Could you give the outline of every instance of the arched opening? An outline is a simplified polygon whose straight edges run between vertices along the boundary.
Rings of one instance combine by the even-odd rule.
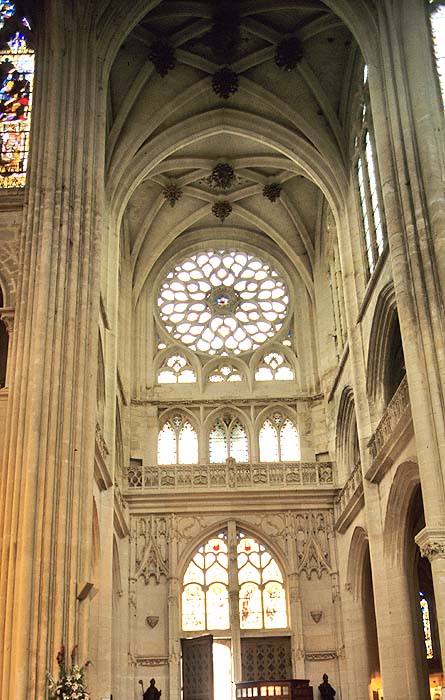
[[[362,595],[362,602],[365,625],[364,624],[367,655],[367,678],[369,678],[369,686],[372,700],[380,700],[380,695],[382,691],[377,630],[372,571],[370,558],[369,545],[367,545],[364,555],[363,564]]]
[[[442,670],[440,648],[436,612],[436,607],[431,565],[427,557],[421,557],[419,547],[414,543],[414,538],[425,526],[424,509],[420,484],[413,495],[408,517],[407,540],[407,573],[411,584],[410,590],[413,625],[415,633],[415,650],[418,661],[417,666],[423,686],[428,688],[434,698],[434,689],[442,687]]]
[[[384,382],[385,388],[385,401],[387,405],[395,393],[406,373],[404,355],[400,330],[398,315],[395,313],[393,319],[389,333],[389,338]]]

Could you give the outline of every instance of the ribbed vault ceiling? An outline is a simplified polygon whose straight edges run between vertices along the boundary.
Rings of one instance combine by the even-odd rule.
[[[115,58],[109,84],[108,191],[118,218],[123,215],[131,252],[135,287],[140,291],[155,261],[178,236],[192,235],[199,230],[214,231],[214,239],[222,239],[228,226],[273,241],[285,259],[292,255],[294,265],[310,292],[313,275],[323,193],[331,203],[342,201],[348,174],[351,84],[357,79],[360,56],[349,29],[323,3],[313,0],[288,2],[253,0],[234,2],[188,2],[184,0],[163,0],[133,29]],[[229,25],[234,7],[239,12],[239,34],[221,57],[215,37],[215,10],[225,6]],[[275,65],[276,48],[285,37],[298,37],[303,55],[293,70],[287,71]],[[175,67],[162,77],[148,58],[155,42],[162,39],[175,50]],[[239,76],[238,92],[223,100],[212,88],[212,77],[226,64]],[[215,165],[222,162],[231,164],[236,176],[228,190],[212,187],[208,179]],[[211,211],[215,201],[228,201],[233,209],[223,224]],[[181,190],[181,198],[171,207],[163,194],[164,188],[173,183]],[[264,185],[276,182],[282,186],[280,197],[272,203],[263,194]]]

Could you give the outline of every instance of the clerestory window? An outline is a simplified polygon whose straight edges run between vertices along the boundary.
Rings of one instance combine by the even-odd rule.
[[[158,465],[164,465],[187,464],[196,464],[198,461],[198,439],[196,431],[188,419],[179,413],[172,416],[167,420],[164,423],[158,434]]]
[[[366,262],[368,277],[372,275],[378,261],[384,250],[386,239],[382,200],[375,147],[373,138],[372,117],[369,102],[369,97],[367,83],[367,72],[365,66],[364,83],[364,104],[362,108],[360,128],[355,140],[355,172],[358,192]]]
[[[217,418],[212,427],[209,434],[209,459],[210,463],[218,463],[225,462],[228,457],[234,458],[238,462],[248,462],[249,458],[249,453],[248,438],[246,429],[238,417],[227,414]]]
[[[279,412],[275,412],[272,416],[268,417],[264,422],[260,430],[259,437],[260,462],[295,461],[300,460],[300,449],[298,432],[294,424],[290,419]]]

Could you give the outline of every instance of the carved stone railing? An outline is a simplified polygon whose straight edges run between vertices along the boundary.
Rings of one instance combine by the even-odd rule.
[[[354,468],[344,486],[334,501],[334,512],[336,527],[340,532],[345,531],[349,523],[356,511],[360,506],[361,501],[363,494],[363,478],[360,460]]]
[[[368,444],[371,460],[375,461],[385,446],[392,437],[396,428],[406,413],[406,409],[410,407],[410,401],[406,376],[405,376],[388,405],[373,435]]]
[[[212,489],[257,488],[274,488],[278,489],[291,488],[298,486],[333,486],[333,466],[331,462],[323,462],[311,463],[297,462],[282,464],[247,463],[198,465],[156,466],[130,466],[127,470],[127,486],[130,491],[136,490],[151,491],[168,489],[185,490],[196,489],[201,490]]]

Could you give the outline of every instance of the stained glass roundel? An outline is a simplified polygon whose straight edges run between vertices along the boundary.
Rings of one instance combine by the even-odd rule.
[[[288,291],[285,283],[276,270],[256,256],[243,252],[210,250],[186,257],[168,273],[159,290],[158,303],[160,316],[168,332],[175,338],[193,350],[213,355],[238,354],[253,350],[275,335],[282,327],[288,308]]]

